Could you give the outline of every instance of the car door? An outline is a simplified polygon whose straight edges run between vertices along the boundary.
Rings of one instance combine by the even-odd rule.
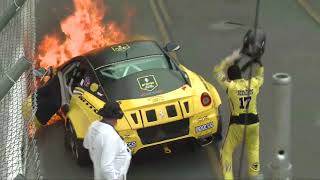
[[[79,65],[79,61],[74,60],[66,65],[59,70],[58,70],[56,74],[52,76],[48,82],[37,90],[36,100],[37,106],[36,116],[39,122],[43,125],[47,124],[47,123],[51,118],[61,107],[66,107],[67,110],[69,104],[72,90],[72,85],[75,83]]]
[[[62,102],[62,105],[67,104],[69,104],[72,93],[76,85],[79,81],[80,76],[81,78],[80,67],[80,58],[79,58],[62,69],[61,72],[60,76],[64,89],[60,90],[63,91],[64,91],[62,95],[63,96],[65,96],[64,102]]]

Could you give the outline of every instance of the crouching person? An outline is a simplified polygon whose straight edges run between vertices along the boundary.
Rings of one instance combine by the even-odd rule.
[[[86,135],[84,139],[83,146],[89,150],[90,157],[93,163],[94,173],[94,180],[126,180],[126,175],[130,165],[131,157],[131,152],[127,145],[120,136],[114,128],[117,122],[117,120],[123,118],[123,113],[118,103],[114,101],[110,101],[97,113],[102,116],[102,120],[93,122],[90,126]]]

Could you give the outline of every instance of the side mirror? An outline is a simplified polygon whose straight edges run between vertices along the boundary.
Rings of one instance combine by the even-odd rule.
[[[34,69],[33,71],[33,75],[37,77],[50,76],[53,74],[54,74],[54,70],[52,66],[51,66],[47,69],[46,69],[42,67],[38,68],[39,69]]]
[[[34,69],[33,71],[33,75],[37,77],[41,77],[45,75],[47,72],[47,70],[46,69],[41,67],[42,68]]]
[[[165,46],[164,50],[165,49],[167,52],[171,52],[176,51],[180,49],[180,46],[174,43],[170,42]]]

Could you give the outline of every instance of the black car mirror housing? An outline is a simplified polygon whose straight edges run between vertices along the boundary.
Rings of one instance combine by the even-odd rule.
[[[180,49],[180,46],[179,45],[172,42],[171,42],[167,43],[167,44],[164,48],[167,52],[171,52],[176,51]]]

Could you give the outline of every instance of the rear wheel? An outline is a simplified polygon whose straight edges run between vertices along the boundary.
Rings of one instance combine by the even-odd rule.
[[[198,152],[201,148],[201,147],[197,141],[196,139],[192,139],[188,141],[188,145],[190,148],[191,152]]]
[[[219,112],[218,124],[217,131],[214,135],[214,142],[218,143],[219,142],[222,140],[222,117]]]
[[[218,117],[217,130],[215,133],[209,136],[197,139],[197,143],[198,145],[204,147],[202,146],[206,146],[212,143],[213,142],[214,144],[218,144],[222,139],[222,124],[221,119],[222,118]]]
[[[213,136],[212,135],[204,138],[201,138],[197,139],[197,142],[199,146],[203,147],[208,145],[212,143],[213,141]]]
[[[80,166],[84,166],[90,164],[91,160],[90,159],[88,150],[83,147],[83,141],[77,138],[75,134],[74,130],[71,124],[68,124],[67,126],[66,133],[67,131],[65,139],[68,143],[64,144],[72,150],[73,157],[75,158],[77,162]]]

